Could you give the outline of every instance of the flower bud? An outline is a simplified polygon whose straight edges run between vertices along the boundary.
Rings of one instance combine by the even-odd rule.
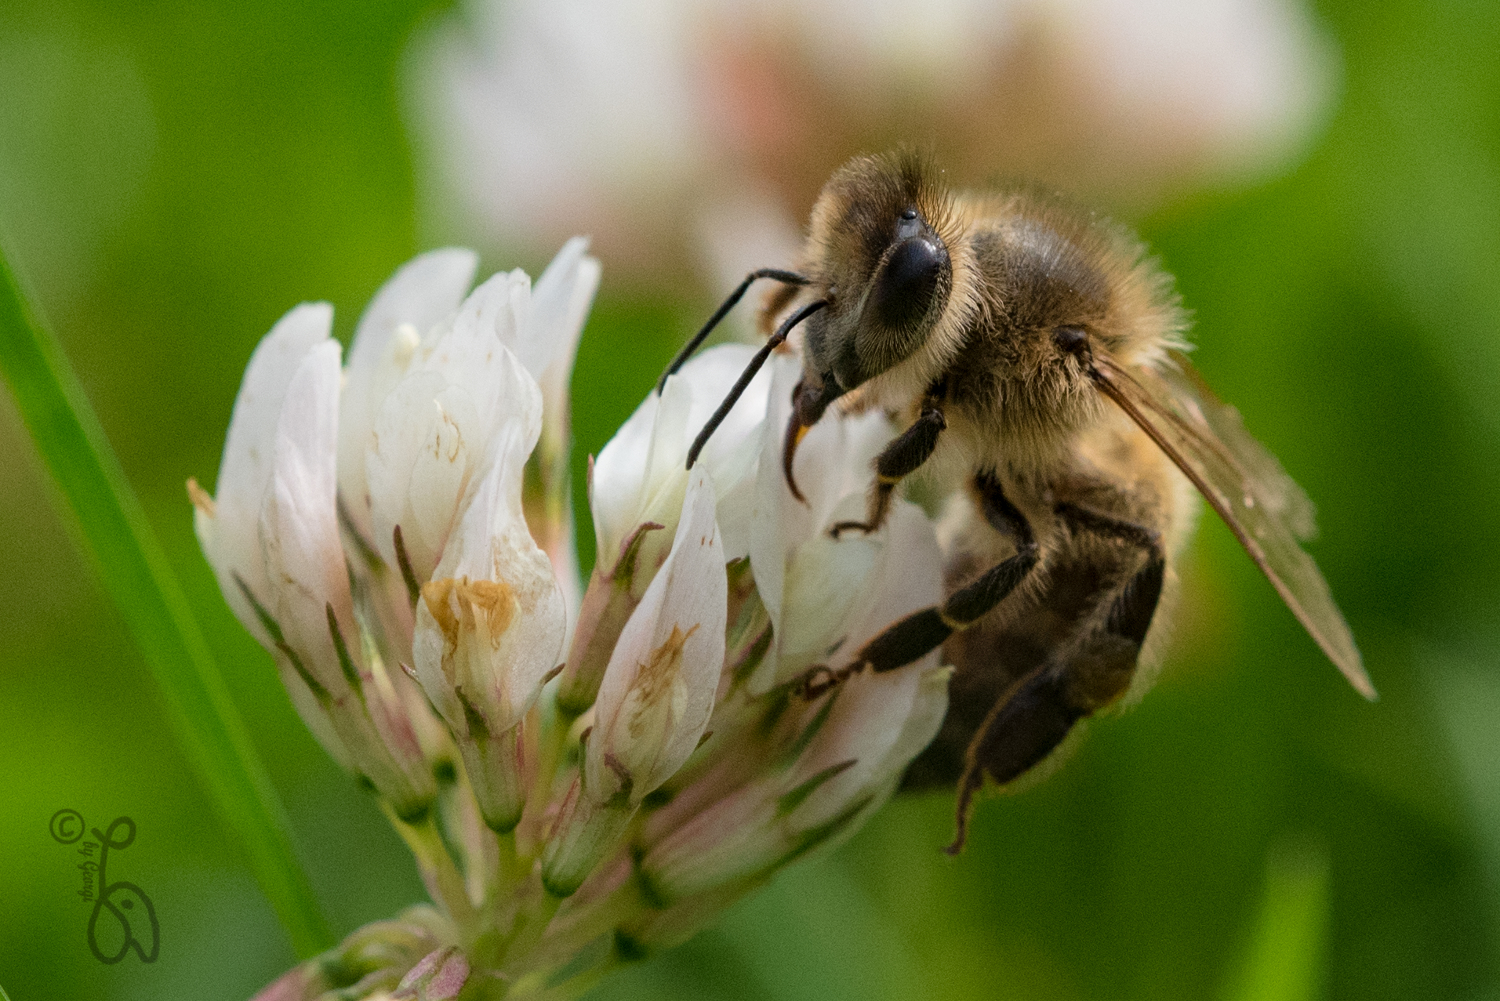
[[[805,708],[794,725],[783,728],[803,750],[785,772],[773,772],[734,791],[684,823],[675,801],[646,823],[635,877],[644,893],[656,907],[625,929],[637,943],[654,947],[676,945],[737,898],[789,864],[818,851],[827,851],[851,836],[894,791],[908,762],[934,737],[946,711],[949,668],[915,666],[890,673],[854,677],[827,702]]]
[[[566,626],[566,609],[547,557],[530,536],[521,509],[521,485],[525,461],[535,440],[525,438],[525,426],[517,422],[497,436],[487,475],[448,542],[434,578],[422,586],[414,642],[416,676],[456,738],[486,824],[499,831],[511,830],[520,819],[524,798],[518,727],[539,694],[546,675],[557,663]],[[530,379],[517,362],[501,369],[519,386]]]
[[[606,566],[601,554],[581,603],[571,651],[560,678],[557,699],[558,709],[569,716],[578,716],[592,706],[621,630],[638,604],[637,576],[640,565],[640,549],[649,532],[660,531],[664,526],[646,522],[622,543],[622,550],[611,566]]]
[[[694,750],[708,722],[724,656],[727,613],[727,581],[724,552],[715,516],[713,483],[706,471],[693,471],[670,556],[621,633],[602,683],[595,709],[595,722],[585,761],[585,789],[599,802],[623,795],[636,804],[671,776]]]
[[[392,1001],[450,1001],[457,997],[469,979],[470,969],[467,959],[458,948],[450,946],[431,952],[417,963],[402,979],[392,997]]]
[[[255,996],[254,1001],[321,1001],[337,990],[337,997],[350,999],[387,998],[407,974],[426,957],[441,949],[440,940],[452,936],[452,928],[430,907],[414,907],[396,920],[375,922],[358,929],[333,949],[296,967]]]

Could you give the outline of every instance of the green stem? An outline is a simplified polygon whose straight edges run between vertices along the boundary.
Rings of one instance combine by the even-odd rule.
[[[498,854],[498,868],[496,885],[491,890],[491,896],[514,894],[516,888],[526,879],[530,871],[530,860],[521,858],[518,852],[516,831],[513,829],[502,834],[495,834]]]
[[[543,943],[524,956],[514,952],[518,962],[510,970],[523,977],[539,971],[544,973],[561,967],[593,941],[649,911],[650,907],[641,894],[639,881],[632,875],[612,892],[581,909],[571,909]]]
[[[577,717],[564,711],[557,705],[555,696],[557,684],[555,679],[529,713],[525,725],[535,727],[537,732],[537,763],[528,801],[528,814],[540,817],[550,804],[557,784],[557,772],[564,758],[571,726]],[[533,862],[544,846],[537,838],[545,836],[545,830],[524,822],[515,843],[517,864],[524,873],[529,873]]]
[[[570,1001],[584,996],[602,981],[605,975],[621,965],[617,957],[611,956],[602,962],[567,979],[544,989],[533,996],[533,1001]]]
[[[510,939],[505,945],[504,963],[514,962],[518,957],[528,957],[541,942],[548,927],[564,899],[542,891],[520,917]]]
[[[287,815],[242,722],[180,586],[60,345],[34,316],[0,252],[0,368],[41,457],[61,493],[66,513],[64,520],[126,622],[160,689],[178,740],[227,826],[237,835],[254,874],[301,957],[311,956],[334,944],[291,843]]]
[[[383,798],[381,806],[389,821],[401,836],[415,856],[421,877],[434,902],[442,908],[464,936],[472,935],[478,923],[478,912],[468,895],[465,880],[451,856],[432,815],[414,823],[402,820]]]

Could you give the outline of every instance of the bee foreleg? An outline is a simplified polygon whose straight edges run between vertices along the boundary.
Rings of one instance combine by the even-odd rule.
[[[836,539],[843,531],[856,530],[868,533],[877,530],[885,521],[894,489],[902,479],[922,466],[936,449],[940,434],[947,426],[945,417],[933,400],[925,403],[920,415],[914,423],[885,447],[875,460],[876,479],[871,493],[865,522],[850,521],[837,523],[830,532]]]

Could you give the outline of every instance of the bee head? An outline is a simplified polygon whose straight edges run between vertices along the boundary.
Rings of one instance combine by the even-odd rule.
[[[934,181],[936,170],[915,154],[901,153],[858,158],[845,165],[826,183],[813,210],[807,252],[809,277],[829,306],[806,322],[805,355],[810,385],[818,386],[827,401],[898,365],[923,346],[947,305],[953,283],[953,268],[943,231],[949,215],[947,197]]]

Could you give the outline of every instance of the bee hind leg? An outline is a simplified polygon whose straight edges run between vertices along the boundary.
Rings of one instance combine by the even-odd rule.
[[[1146,563],[1133,574],[1111,602],[1100,627],[1062,659],[1049,660],[1020,679],[995,704],[970,743],[957,795],[955,840],[945,851],[956,855],[964,844],[972,797],[979,790],[987,773],[1001,787],[1015,780],[1046,759],[1061,744],[1076,723],[1117,700],[1127,690],[1162,591],[1166,563],[1158,545],[1151,549]]]

